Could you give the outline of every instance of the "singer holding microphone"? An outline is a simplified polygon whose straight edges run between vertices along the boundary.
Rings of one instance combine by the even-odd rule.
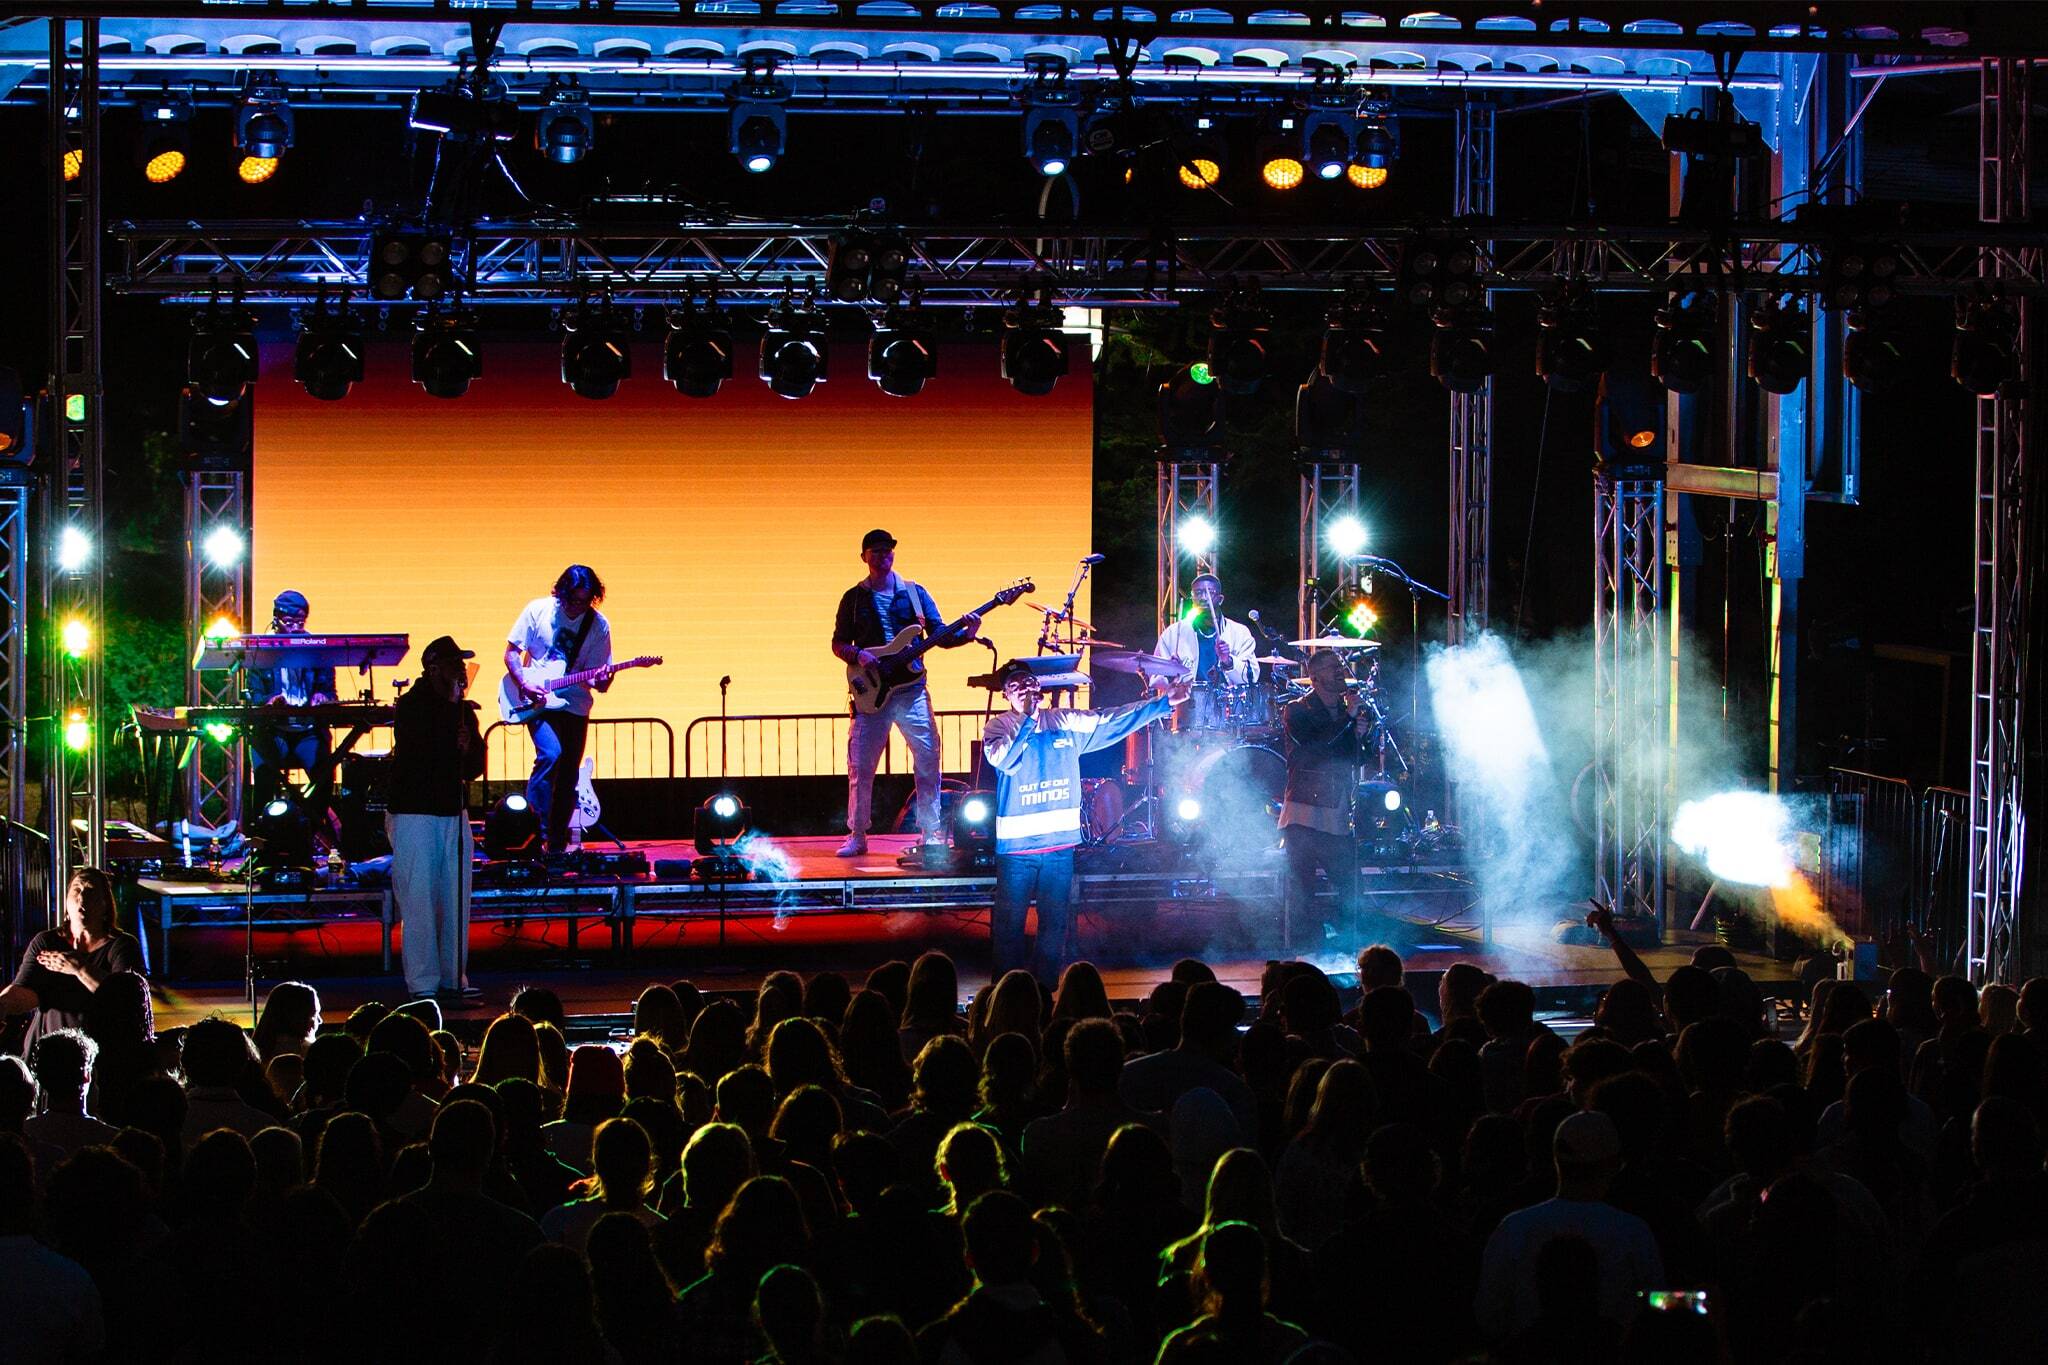
[[[1370,710],[1348,687],[1348,672],[1337,650],[1314,650],[1306,668],[1312,691],[1283,711],[1288,773],[1280,821],[1288,869],[1283,937],[1293,938],[1295,927],[1314,907],[1316,872],[1322,870],[1338,899],[1335,915],[1323,921],[1326,936],[1347,931],[1356,912],[1358,881],[1357,847],[1350,818],[1364,738],[1372,723]]]

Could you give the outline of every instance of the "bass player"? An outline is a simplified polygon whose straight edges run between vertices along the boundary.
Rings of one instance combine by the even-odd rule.
[[[872,781],[892,725],[900,731],[914,759],[916,819],[924,844],[944,843],[945,832],[940,821],[941,749],[921,662],[910,663],[908,679],[896,686],[876,712],[852,711],[848,745],[848,837],[837,852],[841,858],[866,854],[872,816]],[[873,668],[879,663],[873,651],[913,623],[935,633],[946,624],[927,589],[894,573],[896,541],[887,531],[875,528],[862,537],[860,557],[868,571],[864,579],[847,590],[839,602],[832,638],[832,654],[850,666]],[[951,649],[972,641],[980,628],[980,615],[969,612],[937,646]]]
[[[608,621],[595,605],[605,597],[603,581],[588,567],[577,563],[562,571],[549,595],[528,602],[509,633],[504,659],[509,676],[525,701],[540,708],[527,720],[535,755],[526,793],[530,807],[542,821],[546,851],[554,854],[568,849],[570,815],[576,803],[576,777],[584,752],[593,692],[610,689],[612,648]],[[561,661],[564,673],[606,669],[588,686],[570,686],[552,693],[562,704],[548,707],[548,694],[529,683],[524,670],[549,659]]]

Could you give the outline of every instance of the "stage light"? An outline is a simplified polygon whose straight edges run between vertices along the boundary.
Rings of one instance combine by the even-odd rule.
[[[202,552],[207,562],[219,569],[231,569],[240,563],[246,551],[246,541],[239,530],[231,526],[221,525],[208,532],[202,542]]]
[[[1791,811],[1779,797],[1761,792],[1731,791],[1681,803],[1672,820],[1671,839],[1679,848],[1704,862],[1709,872],[1718,879],[1743,885],[1782,886],[1789,884],[1794,868]]]
[[[1899,247],[1890,243],[1850,242],[1827,249],[1819,266],[1827,306],[1840,311],[1880,309],[1893,300],[1896,293],[1895,278],[1901,265],[1902,256]]]
[[[1399,141],[1398,124],[1393,121],[1390,102],[1368,102],[1359,110],[1364,122],[1354,135],[1355,155],[1346,169],[1346,177],[1354,187],[1369,190],[1383,186],[1388,178],[1392,162],[1398,155]]]
[[[1399,857],[1402,853],[1400,835],[1405,821],[1401,818],[1402,799],[1398,788],[1384,778],[1370,778],[1360,784],[1357,790],[1355,829],[1363,854],[1377,860]]]
[[[794,400],[808,396],[819,383],[827,379],[828,352],[822,319],[812,310],[800,311],[787,299],[770,321],[762,341],[758,369],[759,376],[778,396]]]
[[[1304,179],[1305,169],[1299,154],[1298,141],[1269,138],[1262,141],[1258,157],[1261,179],[1265,186],[1276,191],[1289,191],[1299,186]]]
[[[247,157],[274,162],[284,156],[294,142],[294,118],[285,87],[273,78],[259,76],[252,79],[242,94],[236,110],[233,146]]]
[[[64,152],[62,164],[63,168],[63,178],[67,183],[76,181],[81,176],[84,166],[84,153],[82,149],[71,149]]]
[[[1180,184],[1187,189],[1201,191],[1215,188],[1222,180],[1225,157],[1221,138],[1217,134],[1215,120],[1207,115],[1198,115],[1194,121],[1194,133],[1183,146],[1176,170]]]
[[[1050,393],[1058,380],[1069,372],[1064,333],[1060,329],[1060,315],[1049,307],[1018,306],[1005,316],[1005,333],[1001,349],[1001,373],[1017,392],[1029,396],[1043,396]]]
[[[744,801],[735,794],[721,791],[709,797],[696,809],[692,840],[699,856],[693,863],[693,874],[700,880],[746,880],[752,871],[737,851],[737,844],[750,830],[750,814]]]
[[[1535,362],[1536,374],[1556,391],[1569,393],[1582,391],[1596,384],[1609,362],[1609,349],[1590,296],[1577,286],[1568,286],[1563,294],[1546,302],[1540,310]]]
[[[1484,387],[1493,370],[1494,362],[1490,352],[1492,313],[1483,309],[1441,310],[1436,317],[1430,348],[1430,372],[1449,392],[1474,393]]]
[[[936,354],[930,338],[921,323],[907,315],[900,316],[893,312],[878,322],[868,348],[868,375],[886,394],[902,397],[915,396],[936,373]]]
[[[990,794],[971,790],[954,798],[953,793],[946,793],[949,802],[944,813],[948,846],[943,866],[930,857],[932,845],[924,846],[927,857],[923,869],[962,872],[990,869],[993,865],[995,804]]]
[[[1367,190],[1379,188],[1386,183],[1389,173],[1385,167],[1370,167],[1353,164],[1347,167],[1346,176],[1349,183],[1357,188]]]
[[[1195,797],[1185,796],[1178,799],[1175,806],[1175,817],[1183,823],[1192,823],[1200,820],[1203,810],[1201,802]]]
[[[1333,181],[1345,176],[1352,154],[1351,138],[1346,123],[1336,118],[1326,118],[1314,126],[1307,139],[1307,166],[1320,180]]]
[[[91,651],[93,634],[89,621],[81,617],[73,616],[64,620],[60,629],[60,641],[64,654],[73,659],[82,659]]]
[[[364,375],[364,349],[360,329],[346,310],[327,312],[324,300],[314,311],[303,316],[294,356],[294,376],[309,396],[324,401],[340,401]]]
[[[1611,478],[1663,479],[1665,454],[1663,444],[1668,405],[1666,397],[1645,371],[1624,364],[1607,370],[1599,379],[1594,414],[1595,455],[1600,470]]]
[[[866,297],[871,258],[871,245],[867,234],[856,230],[834,234],[829,244],[826,268],[826,292],[831,298],[844,302],[854,302]]]
[[[1158,425],[1160,445],[1173,459],[1214,459],[1216,446],[1220,443],[1222,415],[1219,395],[1206,362],[1198,362],[1160,384]]]
[[[1413,308],[1460,309],[1480,302],[1483,293],[1479,278],[1480,257],[1476,245],[1471,240],[1437,236],[1420,239],[1402,251],[1398,269],[1399,301]]]
[[[82,571],[90,560],[93,546],[92,537],[78,526],[66,525],[60,531],[57,539],[56,558],[59,569],[66,573],[74,574]]]
[[[893,234],[881,234],[873,240],[867,294],[870,299],[883,304],[894,304],[905,296],[907,271],[911,256],[911,246],[906,240]]]
[[[482,373],[480,350],[474,330],[461,315],[427,315],[420,318],[412,350],[412,378],[431,396],[450,399],[461,397]]]
[[[85,396],[81,393],[71,393],[66,396],[65,407],[65,419],[69,422],[75,424],[84,422],[86,414]]]
[[[597,400],[613,397],[621,384],[632,372],[628,325],[608,310],[579,310],[564,318],[565,333],[561,352],[562,381],[581,397]]]
[[[541,820],[523,793],[512,790],[497,800],[485,819],[483,841],[485,856],[493,860],[539,857],[545,849]]]
[[[239,733],[238,727],[231,723],[219,721],[208,721],[202,728],[206,737],[216,743],[225,744],[233,740]]]
[[[368,275],[372,297],[379,300],[398,300],[409,296],[422,302],[440,298],[447,290],[453,277],[450,236],[442,232],[430,233],[408,230],[394,230],[374,235],[368,266]]]
[[[1766,296],[1750,314],[1746,367],[1748,375],[1764,391],[1781,395],[1793,393],[1806,378],[1811,368],[1810,322],[1804,308],[1796,302],[1781,307],[1776,299]]]
[[[769,77],[751,73],[730,92],[731,107],[729,117],[730,150],[749,174],[761,174],[773,169],[785,151],[787,130],[786,109],[789,91]]]
[[[1226,393],[1242,396],[1255,395],[1268,376],[1270,365],[1268,350],[1268,318],[1264,310],[1240,297],[1227,297],[1212,313],[1207,348],[1208,367],[1214,379]]]
[[[1398,811],[1402,805],[1402,797],[1398,789],[1390,786],[1385,791],[1381,802],[1383,809],[1389,812]]]
[[[187,380],[189,386],[209,403],[223,408],[238,401],[258,375],[258,354],[252,318],[236,310],[211,308],[194,323],[194,333],[188,349]]]
[[[535,115],[534,134],[535,148],[556,164],[567,165],[579,162],[590,151],[594,138],[594,120],[587,91],[556,79],[545,91],[543,108]]]
[[[1390,339],[1382,317],[1368,301],[1350,300],[1330,310],[1321,344],[1318,371],[1342,393],[1354,396],[1364,394],[1371,381],[1385,373]]]
[[[1195,384],[1201,386],[1208,386],[1214,383],[1214,375],[1206,361],[1197,361],[1190,364],[1187,369],[1187,376]]]
[[[143,109],[145,128],[139,145],[138,156],[146,181],[151,184],[165,184],[177,178],[187,166],[189,149],[189,124],[192,108],[189,97],[176,97],[167,95]]]
[[[1951,356],[1951,377],[1960,387],[1980,397],[1994,397],[2019,378],[2017,345],[2018,321],[2015,311],[2001,299],[1958,301],[1956,329]]]
[[[733,377],[733,339],[730,329],[724,325],[715,306],[699,311],[693,301],[688,301],[668,316],[669,334],[664,349],[663,376],[686,397],[705,398],[715,396],[724,381]]]
[[[287,798],[277,798],[266,803],[256,818],[249,822],[249,832],[255,847],[247,859],[247,870],[254,875],[258,885],[268,888],[309,883],[314,860],[313,829],[310,814],[295,801]]]
[[[986,798],[978,796],[971,796],[961,804],[961,818],[966,824],[978,826],[987,824],[992,813],[992,806]]]
[[[1372,597],[1363,587],[1353,587],[1340,590],[1330,598],[1329,607],[1336,623],[1338,633],[1349,638],[1365,638],[1377,626],[1379,617],[1372,604]]]
[[[240,634],[239,624],[230,616],[222,614],[213,618],[205,628],[204,635],[207,640],[217,640],[229,638]]]
[[[1901,338],[1894,327],[1883,317],[1859,309],[1850,311],[1841,360],[1843,377],[1862,391],[1868,393],[1880,392],[1893,386],[1902,376],[1905,368]]]
[[[1079,149],[1079,119],[1074,99],[1062,88],[1042,82],[1025,93],[1021,132],[1023,152],[1041,175],[1049,178],[1065,174]]]
[[[69,751],[81,753],[90,749],[93,741],[93,725],[84,710],[75,708],[67,713],[63,733],[64,743]]]
[[[239,178],[243,183],[252,185],[263,183],[274,176],[280,164],[279,158],[261,158],[244,156],[238,164],[237,173]]]
[[[1324,540],[1332,554],[1341,560],[1348,560],[1362,553],[1368,542],[1367,528],[1355,514],[1342,513],[1332,519],[1325,527]]]
[[[1175,528],[1175,542],[1181,553],[1195,557],[1205,557],[1214,550],[1219,538],[1215,524],[1206,517],[1198,514],[1191,514],[1180,519]]]
[[[1650,365],[1651,374],[1671,393],[1698,394],[1711,382],[1714,370],[1714,330],[1715,306],[1711,296],[1699,296],[1689,303],[1676,299],[1656,314],[1656,334],[1653,341]]]

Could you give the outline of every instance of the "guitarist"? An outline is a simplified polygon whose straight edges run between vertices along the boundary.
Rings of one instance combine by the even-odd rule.
[[[901,733],[914,758],[916,814],[925,844],[943,843],[946,835],[940,820],[941,757],[940,738],[933,719],[921,660],[908,664],[908,678],[893,689],[880,709],[871,715],[852,710],[848,750],[848,837],[837,852],[840,857],[860,856],[868,852],[873,777],[893,724]],[[832,653],[848,666],[875,667],[879,663],[872,650],[889,642],[898,632],[914,624],[936,633],[947,623],[926,589],[893,573],[897,540],[878,528],[864,535],[859,556],[868,570],[865,579],[848,589],[839,602],[832,639]],[[974,640],[981,618],[970,612],[937,647],[954,648]]]
[[[551,659],[563,660],[565,673],[609,666],[612,650],[609,623],[595,605],[605,597],[604,584],[591,568],[578,564],[564,569],[549,595],[529,602],[509,632],[505,666],[528,704],[543,704],[548,695],[525,685],[524,668]],[[559,853],[568,849],[570,815],[576,800],[576,776],[582,759],[593,700],[591,687],[578,685],[552,693],[566,705],[538,710],[528,722],[536,759],[527,787],[528,805],[542,818],[546,852]],[[596,691],[607,691],[611,680],[609,672],[594,682]]]

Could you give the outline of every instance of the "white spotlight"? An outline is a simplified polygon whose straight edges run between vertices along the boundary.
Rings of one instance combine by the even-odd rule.
[[[59,568],[65,573],[77,573],[84,569],[92,554],[92,540],[81,528],[68,525],[62,528],[58,538],[56,555]]]
[[[1325,539],[1332,554],[1341,560],[1347,560],[1363,552],[1368,542],[1367,527],[1354,515],[1346,513],[1333,518],[1325,528]]]
[[[202,550],[209,563],[219,569],[230,569],[239,564],[246,550],[246,542],[239,531],[229,526],[219,526],[207,534],[202,543]]]
[[[1682,803],[1672,821],[1671,838],[1681,849],[1702,860],[1714,876],[1728,882],[1782,888],[1790,883],[1793,865],[1790,811],[1779,797],[1760,792],[1732,791]]]
[[[1176,806],[1176,816],[1180,821],[1191,824],[1200,820],[1203,810],[1201,802],[1193,797],[1181,797]]]
[[[1175,535],[1176,543],[1182,552],[1191,556],[1203,556],[1213,550],[1217,542],[1218,536],[1215,524],[1202,515],[1191,515],[1182,518],[1176,526]]]

